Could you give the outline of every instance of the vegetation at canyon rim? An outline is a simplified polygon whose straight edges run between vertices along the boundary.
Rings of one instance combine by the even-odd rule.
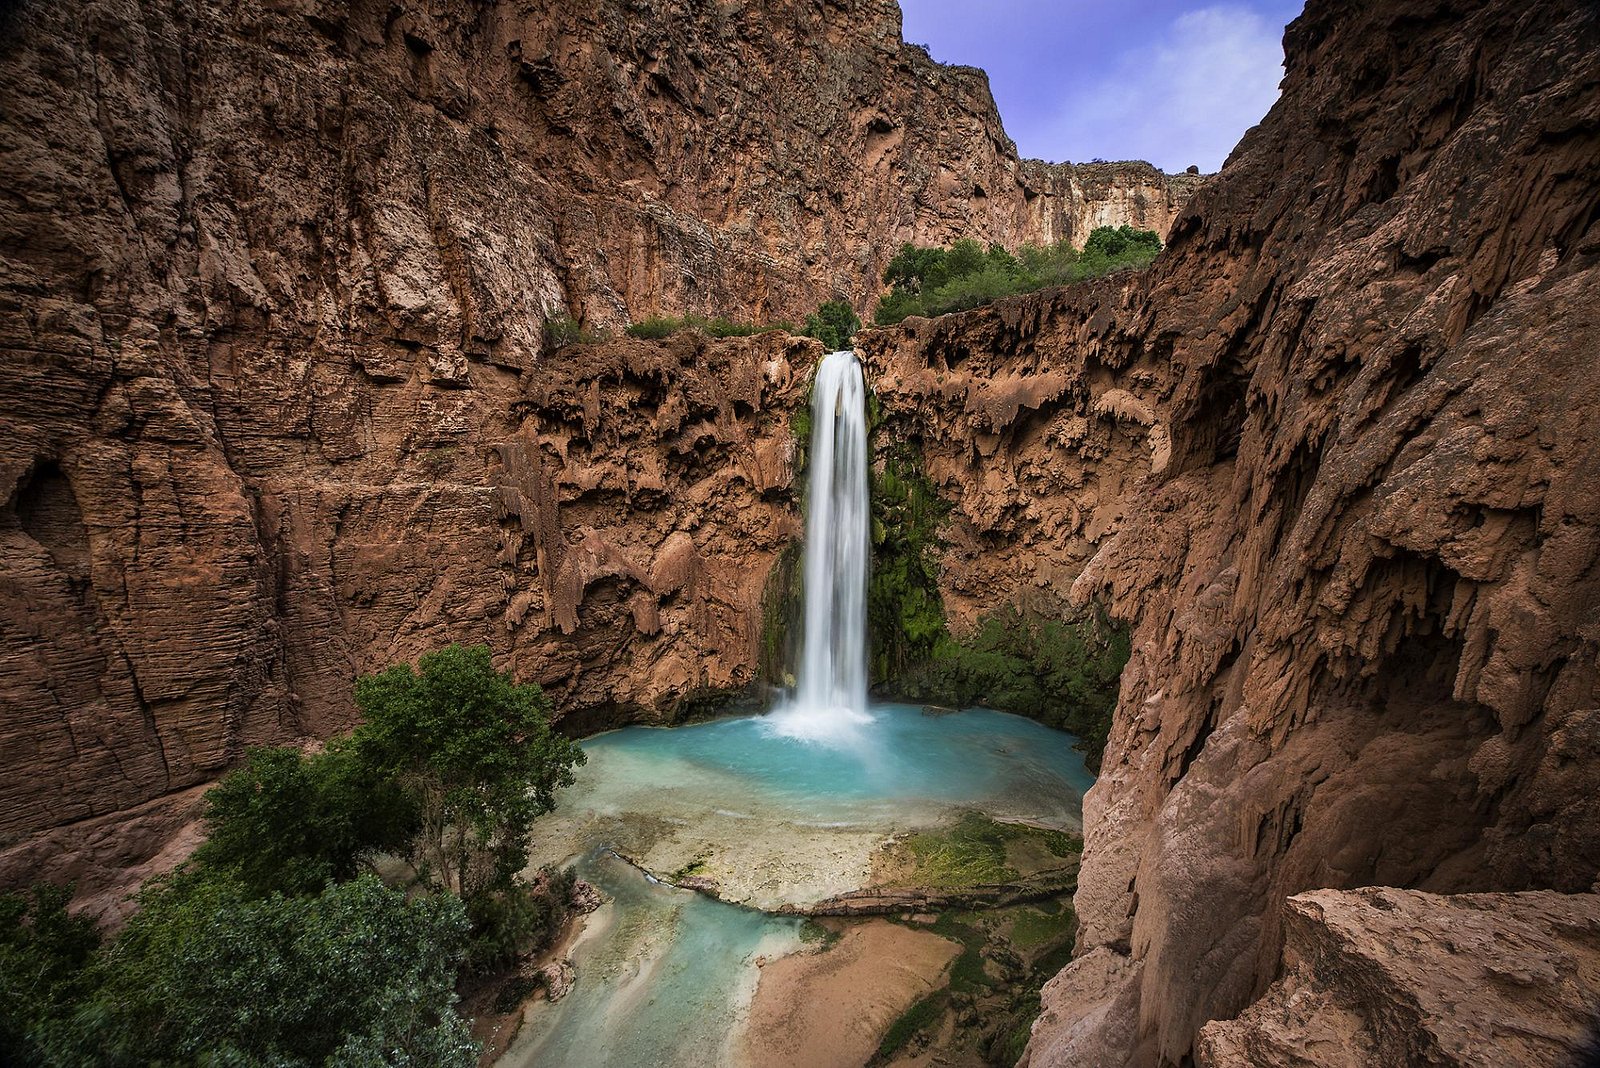
[[[67,890],[46,887],[0,896],[0,1062],[50,1064],[222,1063],[253,1064],[389,1063],[401,1053],[414,1065],[472,1065],[478,1050],[454,1007],[458,975],[501,967],[542,944],[561,926],[572,887],[571,875],[547,869],[532,883],[523,880],[532,820],[554,807],[554,794],[585,759],[580,747],[550,730],[550,705],[541,691],[493,670],[487,646],[452,646],[356,683],[363,725],[312,756],[293,749],[260,749],[207,795],[207,840],[176,874],[146,885],[133,920],[104,947],[91,923],[66,916]],[[372,873],[381,857],[406,873],[388,887]]]
[[[883,282],[892,288],[878,300],[873,322],[879,326],[893,325],[912,315],[934,316],[981,306],[999,298],[1145,267],[1162,249],[1159,233],[1125,225],[1094,228],[1080,250],[1065,239],[1052,245],[1025,245],[1013,254],[995,243],[986,248],[973,238],[956,240],[950,247],[903,245],[884,271]],[[791,323],[753,324],[724,317],[651,315],[626,327],[628,337],[657,340],[691,328],[714,338],[748,336],[777,329],[820,339],[828,352],[845,348],[863,324],[847,300],[835,299],[822,304],[797,331]],[[546,336],[552,347],[605,340],[609,333],[591,330],[569,315],[557,315],[546,321]]]
[[[880,298],[873,318],[876,326],[893,325],[912,315],[932,316],[974,308],[1000,298],[1147,266],[1162,249],[1158,233],[1124,226],[1094,228],[1080,251],[1065,240],[1047,246],[1025,245],[1014,254],[993,243],[986,249],[976,239],[960,239],[947,248],[904,244],[885,269],[882,280],[892,289]]]
[[[750,336],[772,330],[794,331],[793,323],[779,322],[761,325],[734,321],[724,316],[707,317],[691,313],[682,317],[652,315],[631,324],[625,330],[626,335],[637,339],[658,340],[686,330],[698,330],[709,337],[718,338]]]
[[[623,332],[629,337],[645,340],[658,340],[692,329],[712,338],[745,337],[776,330],[819,339],[829,352],[844,349],[863,324],[847,300],[837,299],[825,302],[797,328],[794,323],[781,321],[759,324],[735,320],[724,315],[708,316],[692,313],[679,316],[653,314],[628,325]],[[545,340],[552,348],[601,342],[611,339],[610,330],[587,327],[581,320],[564,312],[545,319]]]
[[[847,347],[862,325],[861,321],[847,301],[835,299],[822,304],[816,313],[808,315],[802,334],[821,340],[826,351],[838,351]]]

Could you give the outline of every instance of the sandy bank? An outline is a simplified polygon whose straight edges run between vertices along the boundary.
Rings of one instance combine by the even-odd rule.
[[[771,1068],[860,1068],[877,1048],[884,1032],[912,1004],[938,986],[948,965],[960,953],[959,945],[942,937],[884,921],[870,921],[850,925],[835,946],[819,952],[792,955],[764,964],[743,1039],[745,1062]]]

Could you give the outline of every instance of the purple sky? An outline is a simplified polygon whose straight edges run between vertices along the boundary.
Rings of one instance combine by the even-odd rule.
[[[1243,133],[1262,118],[1275,99],[1281,74],[1283,27],[1299,13],[1304,0],[925,0],[901,0],[906,41],[928,45],[936,60],[982,67],[988,72],[1001,117],[1023,156],[1050,160],[1145,159],[1170,172],[1196,164],[1205,172],[1216,171]]]

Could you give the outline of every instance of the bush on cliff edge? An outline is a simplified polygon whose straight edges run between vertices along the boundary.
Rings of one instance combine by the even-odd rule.
[[[911,315],[934,316],[981,306],[999,298],[1103,276],[1117,271],[1145,268],[1162,249],[1159,234],[1125,225],[1118,227],[1098,227],[1090,233],[1081,251],[1065,240],[1049,246],[1027,245],[1014,254],[997,245],[984,246],[969,238],[960,239],[947,248],[903,245],[884,271],[883,282],[892,288],[879,299],[873,322],[880,326],[894,325]]]

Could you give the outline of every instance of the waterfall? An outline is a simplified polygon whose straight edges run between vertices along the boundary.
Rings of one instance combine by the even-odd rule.
[[[792,700],[770,718],[775,730],[787,736],[820,741],[849,739],[855,727],[872,719],[867,711],[866,593],[870,524],[867,476],[867,441],[864,380],[859,362],[851,350],[828,354],[817,367],[811,399],[812,421],[804,562],[804,626],[797,686]]]

